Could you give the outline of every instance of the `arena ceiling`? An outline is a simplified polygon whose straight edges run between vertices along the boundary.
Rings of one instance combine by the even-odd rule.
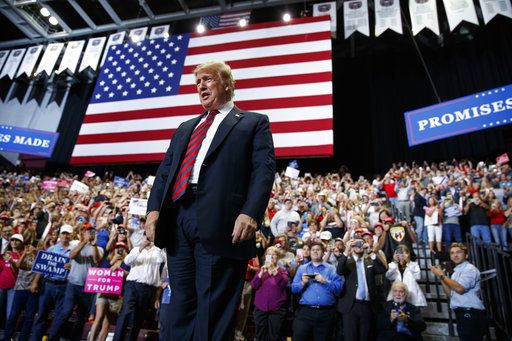
[[[66,40],[74,38],[92,36],[108,32],[119,31],[141,26],[149,26],[166,23],[177,23],[181,21],[186,21],[203,16],[247,10],[261,9],[278,6],[284,6],[302,3],[306,6],[306,1],[302,0],[0,0],[0,20],[2,20],[2,31],[0,41],[0,48],[12,47]],[[48,20],[50,15],[57,19],[58,24],[54,25],[50,24]],[[40,12],[43,7],[47,8],[49,12],[46,17]]]

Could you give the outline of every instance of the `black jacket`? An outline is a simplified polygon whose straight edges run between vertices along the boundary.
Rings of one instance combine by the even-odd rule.
[[[275,160],[273,142],[268,117],[257,113],[242,111],[235,106],[224,119],[218,128],[201,167],[196,198],[198,232],[202,244],[210,253],[234,259],[248,259],[256,255],[255,239],[235,244],[232,243],[232,233],[235,221],[240,213],[246,214],[260,223],[267,205],[274,179],[275,169]],[[180,125],[174,134],[164,159],[159,166],[148,203],[148,211],[159,211],[160,215],[156,226],[155,237],[155,244],[173,254],[176,249],[177,231],[175,220],[175,204],[171,199],[172,187],[191,134],[205,113]]]
[[[397,333],[396,322],[391,323],[390,316],[392,309],[394,309],[394,302],[391,300],[386,303],[384,314],[381,318],[380,329],[378,340],[401,341],[418,341],[423,340],[421,334],[426,329],[426,325],[424,321],[419,308],[407,302],[405,303],[406,307],[406,313],[409,317],[405,322],[405,326],[411,331],[412,337],[404,333]]]
[[[356,263],[353,257],[346,257],[345,255],[341,255],[338,260],[337,273],[345,278],[345,287],[338,302],[338,311],[345,313],[349,312],[355,302],[358,284],[357,275]],[[369,256],[364,259],[366,280],[369,294],[371,299],[376,296],[375,289],[375,275],[385,273],[386,269],[379,259],[372,260]]]

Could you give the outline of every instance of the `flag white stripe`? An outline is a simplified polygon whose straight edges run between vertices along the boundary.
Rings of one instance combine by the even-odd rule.
[[[133,120],[107,122],[89,123],[84,123],[80,130],[80,135],[85,135],[142,131],[148,131],[164,129],[175,129],[183,122],[198,115],[185,115],[183,116],[177,116],[158,118],[137,119]],[[328,105],[324,106],[317,106],[281,109],[264,109],[257,111],[268,116],[271,122],[305,121],[308,120],[327,119],[332,118],[333,112],[332,106]]]
[[[237,17],[250,15],[251,12],[249,11],[243,11],[245,12],[228,13],[220,15],[221,20],[223,18]]]
[[[332,82],[317,82],[319,83],[299,84],[242,89],[237,90],[235,94],[235,101],[281,98],[300,97],[316,95],[332,94]],[[102,114],[112,112],[139,110],[144,110],[150,108],[160,108],[198,105],[199,102],[197,93],[162,97],[131,100],[120,102],[116,102],[114,106],[110,103],[102,103],[90,104],[87,111],[87,115]]]
[[[214,35],[190,38],[189,48],[222,44],[236,42],[248,41],[258,39],[279,37],[322,32],[330,32],[330,21],[323,21],[321,22],[316,22],[303,24],[274,27],[269,28],[253,29]]]
[[[300,43],[296,43],[268,46],[234,50],[216,52],[194,55],[188,55],[185,59],[184,64],[185,66],[196,65],[213,60],[219,60],[230,61],[243,60],[255,58],[291,55],[306,53],[313,51],[331,51],[331,39]]]
[[[163,140],[124,142],[92,144],[76,144],[73,154],[74,157],[89,156],[102,156],[113,155],[138,154],[163,153],[169,147],[169,139]],[[285,147],[315,146],[320,145],[333,144],[333,135],[332,130],[326,130],[324,131],[318,131],[294,133],[289,133],[273,134],[274,147],[278,148]]]
[[[244,68],[233,69],[232,72],[235,80],[239,80],[271,77],[292,75],[301,74],[310,74],[324,72],[332,72],[332,64],[331,60],[322,60],[318,61],[285,64],[265,66]],[[183,74],[179,85],[190,85],[195,84],[195,78],[194,74]]]

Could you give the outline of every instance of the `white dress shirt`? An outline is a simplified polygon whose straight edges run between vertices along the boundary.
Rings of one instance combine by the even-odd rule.
[[[199,177],[202,164],[220,124],[227,116],[229,112],[233,109],[234,105],[233,101],[229,101],[218,109],[218,113],[215,115],[214,120],[212,124],[208,130],[199,150],[198,154],[194,163],[191,176],[188,182],[192,184],[197,184]],[[195,129],[203,122],[206,120],[207,115],[205,115],[198,124]]]
[[[161,286],[160,265],[166,260],[163,252],[160,248],[153,246],[149,249],[143,249],[141,252],[139,247],[134,247],[122,262],[131,267],[130,271],[126,279],[127,280],[154,286]]]

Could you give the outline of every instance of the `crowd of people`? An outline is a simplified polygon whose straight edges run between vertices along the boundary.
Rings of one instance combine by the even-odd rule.
[[[264,219],[256,235],[257,256],[248,262],[244,288],[237,316],[235,338],[243,341],[248,317],[252,310],[257,340],[280,340],[288,334],[295,340],[419,340],[426,327],[420,311],[428,303],[418,282],[421,273],[412,244],[426,244],[433,253],[449,252],[456,265],[464,263],[459,251],[468,254],[463,243],[465,232],[469,232],[483,243],[496,243],[506,252],[512,237],[512,170],[508,164],[500,165],[455,161],[419,165],[396,164],[382,177],[354,179],[345,169],[333,173],[292,178],[277,174]],[[147,199],[151,189],[151,180],[130,172],[123,183],[114,181],[113,174],[78,176],[66,172],[54,177],[27,172],[4,171],[0,175],[0,201],[1,251],[0,260],[0,329],[4,330],[4,340],[40,340],[46,334],[49,340],[58,340],[62,335],[73,339],[106,340],[109,331],[114,331],[114,340],[136,340],[141,327],[153,325],[154,329],[166,327],[166,310],[171,296],[165,252],[146,239],[144,232],[145,216],[132,213],[129,205],[132,198]],[[124,271],[123,293],[118,295],[84,292],[88,271],[92,266]],[[33,272],[32,267],[40,250],[68,257],[66,277]],[[432,270],[448,289],[464,294],[470,284],[455,285],[445,270],[437,267]],[[79,180],[87,190],[71,191],[72,183]],[[42,184],[50,179],[58,186],[49,188]],[[88,333],[83,332],[87,321],[93,323]],[[476,299],[472,309],[482,310]],[[475,298],[479,293],[474,282]]]

